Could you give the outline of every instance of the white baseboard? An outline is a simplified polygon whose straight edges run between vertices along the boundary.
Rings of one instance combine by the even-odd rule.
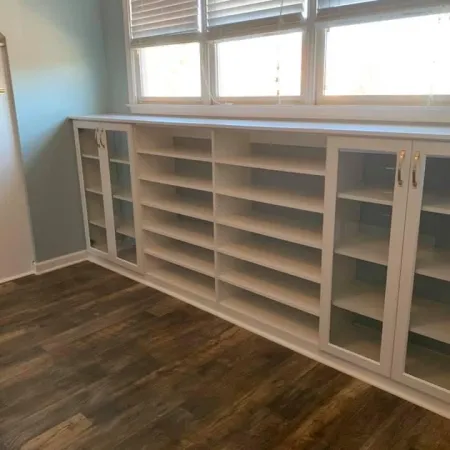
[[[10,277],[2,279],[0,279],[0,284],[1,284],[13,281],[17,279],[25,277],[30,275],[34,275],[35,273],[35,271],[29,271],[24,273]]]
[[[65,255],[53,259],[35,263],[35,271],[36,275],[40,275],[59,269],[81,262],[87,260],[88,254],[86,250],[81,251]]]

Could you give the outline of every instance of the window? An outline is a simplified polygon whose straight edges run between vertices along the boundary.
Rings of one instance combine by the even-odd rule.
[[[450,60],[447,49],[450,38],[450,2],[446,0],[163,0],[125,0],[130,18],[130,40],[135,86],[135,103],[160,102],[219,104],[223,103],[300,104],[450,104]]]

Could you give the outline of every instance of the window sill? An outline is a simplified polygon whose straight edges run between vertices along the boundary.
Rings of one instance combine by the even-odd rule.
[[[136,114],[165,115],[207,117],[215,118],[219,117],[226,118],[255,119],[300,119],[313,120],[356,121],[392,122],[413,123],[450,123],[450,107],[436,106],[379,106],[357,105],[221,105],[136,104],[128,105],[131,113]]]

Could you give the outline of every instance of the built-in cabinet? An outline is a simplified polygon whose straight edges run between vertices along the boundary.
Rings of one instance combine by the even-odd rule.
[[[408,139],[384,139],[368,137],[331,137],[319,134],[245,129],[122,124],[75,121],[75,127],[88,247],[96,257],[104,257],[136,272],[146,283],[280,341],[285,339],[324,361],[345,361],[357,370],[362,370],[450,403],[450,144]]]

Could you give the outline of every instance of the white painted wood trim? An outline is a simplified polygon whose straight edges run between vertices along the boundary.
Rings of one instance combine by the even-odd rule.
[[[427,157],[432,156],[449,157],[450,144],[445,143],[413,142],[413,154],[420,151],[420,157],[418,171],[418,187],[414,188],[410,182],[404,241],[403,261],[401,275],[396,330],[392,376],[395,380],[422,391],[425,393],[450,402],[450,391],[405,373],[406,357],[407,353],[412,300],[413,294],[421,213],[424,182],[426,170]]]
[[[33,266],[33,270],[16,275],[11,277],[0,279],[0,285],[6,283],[11,282],[24,277],[37,274],[36,273],[36,263],[34,263]]]
[[[383,376],[361,368],[324,352],[306,342],[295,339],[282,333],[276,334],[267,331],[262,324],[236,313],[220,303],[202,301],[191,296],[183,295],[173,289],[169,289],[134,272],[125,269],[103,258],[96,257],[91,255],[88,259],[94,263],[140,283],[165,293],[178,299],[256,334],[305,356],[388,392],[410,402],[450,419],[450,409],[447,403],[417,391]]]
[[[40,275],[72,265],[79,263],[88,259],[88,254],[86,250],[82,250],[77,252],[61,256],[53,259],[35,263],[35,271],[36,275]]]

